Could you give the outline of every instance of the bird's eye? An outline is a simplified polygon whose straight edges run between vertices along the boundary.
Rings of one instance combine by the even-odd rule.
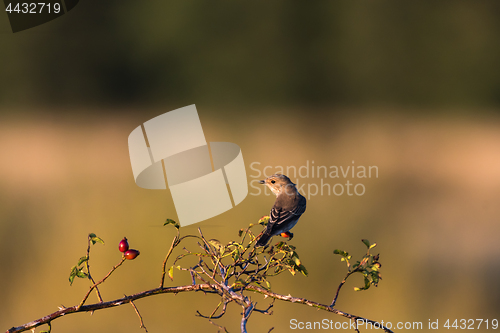
[[[274,184],[275,182],[275,180],[272,180],[271,183]]]

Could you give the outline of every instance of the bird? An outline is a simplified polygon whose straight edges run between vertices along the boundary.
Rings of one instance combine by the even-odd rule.
[[[259,183],[267,185],[276,196],[276,199],[270,213],[270,218],[265,230],[261,235],[256,244],[256,246],[265,246],[268,242],[270,238],[276,235],[282,234],[282,236],[287,237],[291,240],[293,235],[289,230],[293,228],[297,223],[300,217],[306,211],[306,198],[299,193],[295,185],[287,176],[280,174],[274,174],[264,180],[260,180]]]

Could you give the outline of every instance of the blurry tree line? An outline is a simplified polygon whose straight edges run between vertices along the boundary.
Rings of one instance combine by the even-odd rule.
[[[500,0],[340,1],[333,0],[217,1],[186,0],[178,1],[82,0],[73,11],[43,26],[15,34],[1,33],[0,62],[0,106],[35,105],[148,105],[165,104],[180,106],[194,103],[199,104],[264,106],[312,106],[379,105],[484,108],[500,106]]]

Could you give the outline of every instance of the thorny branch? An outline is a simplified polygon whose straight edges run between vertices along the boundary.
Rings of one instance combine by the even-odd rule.
[[[14,333],[26,331],[45,324],[65,315],[82,312],[90,312],[122,305],[139,299],[156,295],[173,293],[174,294],[185,292],[200,291],[210,292],[217,287],[215,285],[201,284],[191,285],[162,288],[157,288],[145,291],[132,295],[106,302],[84,305],[77,309],[77,306],[63,308],[53,313],[23,325],[9,329],[6,333]],[[379,324],[378,322],[345,312],[320,303],[308,300],[304,298],[298,298],[275,293],[269,291],[265,289],[249,285],[246,290],[262,294],[275,299],[299,304],[303,304],[333,313],[352,320],[362,320],[369,323],[375,324]],[[383,327],[385,332],[393,332],[387,328]]]
[[[87,255],[87,259],[85,263],[89,280],[95,285],[95,282],[90,272],[90,264],[89,266],[90,253],[92,238],[90,234],[88,237]],[[97,296],[100,302],[103,302],[100,292],[97,286],[97,284],[95,288]]]
[[[53,313],[23,325],[9,329],[7,333],[24,332],[45,324],[51,325],[53,320],[66,315],[82,312],[91,312],[130,303],[139,317],[141,327],[147,332],[143,319],[134,303],[135,300],[161,294],[201,291],[205,293],[218,295],[220,300],[208,317],[197,311],[197,316],[208,319],[210,323],[218,327],[220,331],[228,332],[226,328],[213,321],[225,316],[228,304],[235,303],[242,307],[240,329],[242,333],[247,333],[247,324],[252,312],[271,315],[275,300],[301,304],[332,313],[356,322],[355,332],[359,332],[358,323],[370,323],[389,333],[393,332],[378,322],[334,308],[341,289],[349,276],[358,271],[365,276],[365,287],[356,290],[365,290],[372,284],[376,285],[380,277],[378,257],[368,253],[375,245],[363,240],[369,249],[362,261],[351,266],[349,262],[350,256],[345,252],[337,250],[333,253],[342,255],[348,266],[348,272],[338,288],[332,303],[328,305],[302,298],[274,293],[271,289],[270,278],[287,271],[294,275],[299,272],[307,276],[307,271],[300,260],[295,247],[284,242],[269,246],[256,248],[254,244],[258,238],[251,232],[252,224],[239,232],[240,242],[232,241],[225,245],[215,239],[207,240],[199,228],[198,235],[189,235],[180,237],[179,227],[174,220],[167,220],[166,224],[173,224],[178,229],[162,265],[160,287],[103,303],[99,293],[99,303],[84,305],[92,290],[102,283],[125,261],[124,256],[119,264],[115,265],[107,275],[97,283],[89,276],[93,285],[79,304],[68,308],[64,307]],[[179,244],[187,238],[197,239],[198,252],[186,249],[176,257],[168,271],[169,276],[172,281],[174,265],[188,257],[197,257],[197,263],[189,267],[175,266],[178,270],[189,273],[193,284],[182,286],[165,287],[165,277],[167,273],[167,263]],[[273,301],[265,308],[257,308],[257,302],[252,300],[248,292],[261,294]],[[265,219],[261,219],[258,224],[265,224]]]

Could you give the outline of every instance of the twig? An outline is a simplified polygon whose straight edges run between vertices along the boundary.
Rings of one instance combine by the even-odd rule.
[[[143,319],[138,309],[135,305],[132,299],[129,302],[132,306],[134,309],[140,320],[140,328],[144,328],[145,332],[149,332],[148,331],[144,324]],[[126,295],[123,296],[127,297]]]
[[[187,238],[199,238],[199,236],[192,235],[188,235],[181,237],[179,237],[179,230],[177,230],[177,234],[174,238],[172,242],[171,246],[162,264],[162,272],[161,279],[160,288],[163,288],[164,286],[165,277],[166,273],[166,265],[169,258],[174,248],[178,246],[181,242],[183,240]]]
[[[248,285],[245,290],[254,291],[260,293],[279,300],[295,303],[303,304],[323,310],[334,313],[349,319],[359,320],[376,325],[386,332],[391,333],[394,332],[380,323],[379,322],[355,315],[344,312],[327,305],[312,301],[302,298],[293,297],[290,295],[286,296],[272,292],[262,288],[252,285]]]
[[[170,248],[163,262],[162,267],[162,272],[161,279],[160,288],[163,288],[164,287],[164,283],[166,271],[166,264],[174,248],[177,244],[176,245],[178,238],[177,235],[173,240]]]
[[[93,285],[89,290],[83,299],[80,303],[77,308],[77,310],[81,307],[82,307],[85,302],[92,291],[98,285],[104,282],[119,266],[121,266],[126,259],[125,257],[122,257],[121,261],[111,269],[105,277],[98,282]]]
[[[218,265],[221,272],[221,277],[224,277],[225,273],[225,268],[222,264],[219,259],[219,256],[214,253],[211,246],[209,244],[206,240],[201,230],[201,228],[198,228],[198,231],[200,235],[201,239],[204,243],[207,249],[207,253],[210,254],[213,263],[213,258],[216,258],[217,260],[217,264],[214,263],[214,271],[216,271]]]
[[[212,249],[209,244],[206,240],[201,230],[201,228],[198,228],[198,231],[201,237],[201,239],[204,243],[207,249],[209,249],[210,255],[211,253],[212,257],[213,257],[217,256],[213,253]]]
[[[90,259],[91,238],[89,234],[88,239],[87,256],[86,265],[88,276],[88,277],[95,286],[95,282],[91,275],[90,271],[90,267],[89,263]],[[97,286],[95,287],[97,296],[100,302],[103,302],[100,292]]]
[[[273,314],[272,310],[270,313],[269,311],[273,306],[276,299],[273,298],[273,299],[271,303],[268,307],[267,309],[263,310],[261,310],[256,308],[253,310],[267,315],[271,315]],[[257,303],[254,304],[257,305]]]
[[[218,319],[222,317],[225,314],[227,305],[230,301],[222,300],[221,301],[213,311],[210,316],[205,316],[201,314],[198,310],[196,311],[199,317],[205,318],[208,319]],[[214,315],[219,308],[222,303],[223,303],[223,308],[218,316],[214,316]]]
[[[216,326],[220,329],[218,332],[223,329],[225,333],[229,333],[226,328],[215,323],[211,320],[208,321],[213,325]]]
[[[330,306],[333,307],[334,307],[337,301],[337,299],[339,295],[339,293],[342,287],[346,282],[349,277],[349,276],[358,271],[357,267],[356,269],[347,273],[347,274],[341,282],[338,287],[334,298]]]
[[[360,332],[357,326],[358,326],[357,323],[357,321],[353,319],[351,320],[354,321],[355,325],[355,330],[357,333],[361,333]]]

